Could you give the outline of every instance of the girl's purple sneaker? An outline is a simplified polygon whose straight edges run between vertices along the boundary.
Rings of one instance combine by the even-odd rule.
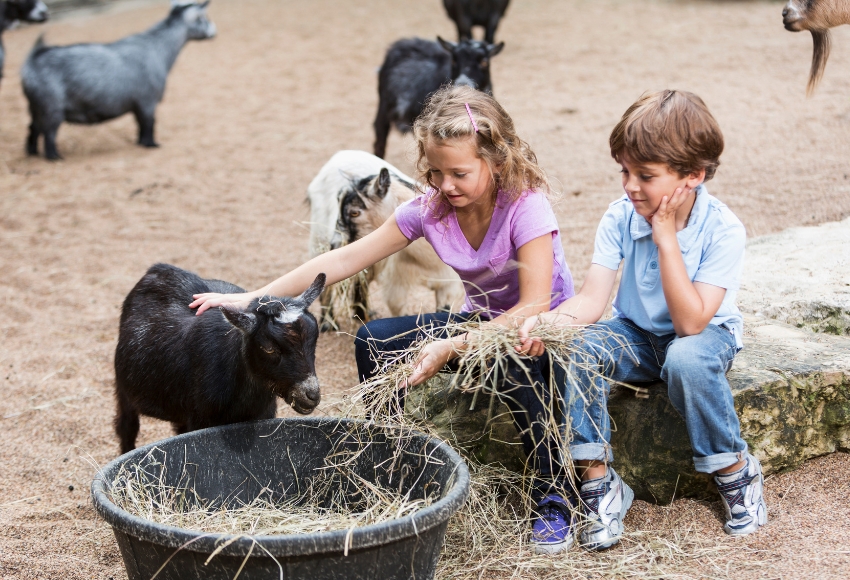
[[[573,531],[575,507],[571,502],[556,494],[549,494],[540,502],[535,510],[537,518],[533,521],[531,543],[536,554],[555,554],[569,549],[574,539]]]

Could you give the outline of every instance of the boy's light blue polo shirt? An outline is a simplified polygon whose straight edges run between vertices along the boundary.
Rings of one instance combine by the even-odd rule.
[[[659,335],[670,334],[675,332],[662,288],[658,258],[658,249],[652,239],[652,231],[648,222],[636,212],[625,194],[621,199],[611,204],[602,219],[597,231],[592,262],[616,271],[622,261],[623,269],[617,294],[613,303],[613,316],[629,319],[643,329]],[[705,186],[700,184],[688,225],[676,234],[690,280],[725,288],[727,292],[718,311],[709,323],[726,326],[734,334],[738,348],[742,348],[743,320],[735,301],[740,282],[746,239],[745,227],[725,204],[708,194]]]

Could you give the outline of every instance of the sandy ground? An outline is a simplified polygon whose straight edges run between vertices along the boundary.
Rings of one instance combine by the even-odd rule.
[[[216,40],[188,45],[174,67],[157,119],[158,151],[135,147],[136,128],[129,117],[95,127],[62,126],[57,143],[66,160],[55,164],[22,155],[28,119],[17,71],[39,32],[52,44],[112,40],[148,27],[166,14],[168,2],[124,2],[102,12],[73,13],[44,25],[6,32],[6,76],[0,88],[0,382],[0,578],[108,579],[126,577],[110,529],[93,514],[87,491],[96,466],[114,458],[119,450],[111,428],[113,409],[113,357],[120,303],[150,264],[161,260],[253,288],[299,264],[307,255],[305,187],[322,164],[339,148],[372,149],[371,125],[377,102],[375,72],[389,43],[404,36],[455,36],[438,0],[397,2],[310,0],[214,0],[209,11],[220,32]],[[625,0],[515,0],[498,32],[506,47],[493,63],[495,91],[563,194],[557,206],[567,258],[579,281],[589,263],[595,227],[607,204],[620,194],[618,169],[606,152],[607,135],[625,108],[646,90],[670,87],[693,90],[704,98],[726,133],[727,147],[719,173],[708,188],[742,218],[751,237],[850,216],[850,28],[835,30],[833,55],[815,97],[804,97],[812,40],[782,30],[779,2],[672,2]],[[767,481],[771,524],[744,541],[725,537],[719,526],[719,505],[682,500],[665,507],[638,503],[627,520],[629,530],[673,528],[737,549],[735,558],[682,560],[678,577],[844,578],[850,575],[849,456],[838,452]],[[350,337],[326,334],[319,343],[318,371],[325,395],[324,412],[355,379]],[[388,160],[410,172],[410,140],[391,135]],[[168,424],[144,419],[139,445],[170,435]]]

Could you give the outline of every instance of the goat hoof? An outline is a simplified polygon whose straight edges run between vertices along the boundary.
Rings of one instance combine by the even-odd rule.
[[[147,148],[159,148],[160,146],[159,144],[153,141],[140,141],[139,144],[140,145]]]

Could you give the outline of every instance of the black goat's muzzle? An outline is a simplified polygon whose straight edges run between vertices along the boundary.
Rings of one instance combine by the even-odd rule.
[[[290,393],[290,400],[287,401],[296,412],[303,414],[309,414],[317,407],[321,399],[320,388],[317,376],[313,375],[302,381],[294,385]]]

